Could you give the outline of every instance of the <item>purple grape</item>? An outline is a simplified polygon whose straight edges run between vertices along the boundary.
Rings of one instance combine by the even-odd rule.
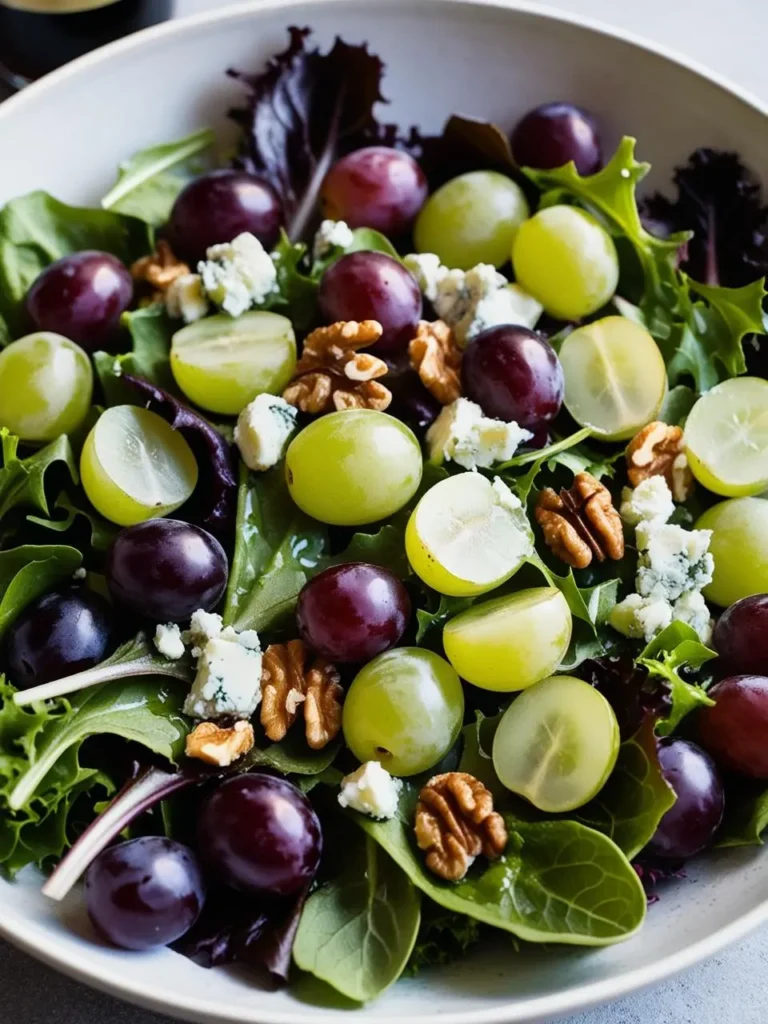
[[[768,677],[753,675],[737,675],[722,680],[708,691],[708,695],[716,702],[714,706],[703,708],[698,715],[698,738],[703,747],[710,753],[721,767],[758,779],[768,779]]]
[[[109,253],[94,251],[83,251],[59,259],[46,268],[37,278],[27,294],[26,306],[29,317],[37,330],[54,332],[65,336],[90,351],[109,345],[118,331],[120,317],[133,300],[133,283],[130,273],[118,259]]]
[[[149,836],[124,842],[106,849],[89,867],[85,881],[85,895],[89,915],[96,929],[114,945],[130,950],[144,950],[170,944],[186,933],[197,920],[205,900],[205,884],[198,862],[191,850],[179,843],[165,838]]]
[[[546,170],[561,166],[573,160],[580,175],[591,175],[601,168],[602,160],[598,126],[593,116],[580,108],[568,103],[557,102],[545,104],[533,109],[522,118],[513,131],[511,138],[513,155],[519,166]]]
[[[321,312],[327,322],[374,319],[382,324],[383,336],[372,350],[380,355],[395,356],[403,352],[415,335],[422,311],[422,297],[416,280],[402,264],[384,253],[367,251],[347,254],[330,266],[321,279],[318,298]]]
[[[388,235],[399,235],[409,230],[427,197],[428,187],[426,177],[416,161],[407,153],[386,146],[371,146],[353,152],[341,158],[329,171],[322,186],[321,199],[324,216],[336,220],[345,220],[351,228],[369,227]]]
[[[440,413],[442,405],[426,388],[417,374],[409,367],[407,371],[399,375],[391,373],[387,375],[387,386],[393,397],[392,402],[387,411],[405,423],[418,435],[423,435]]]
[[[226,588],[228,576],[227,557],[219,541],[202,528],[180,521],[162,518],[150,520],[122,530],[114,540],[107,556],[106,574],[108,587],[115,602],[124,605],[143,617],[159,623],[185,621],[199,608],[209,612],[217,605]]]
[[[285,780],[265,774],[246,774],[229,779],[218,786],[204,804],[198,819],[198,840],[202,858],[225,883],[250,891],[289,895],[309,885],[317,871],[322,850],[322,833],[320,823],[308,800],[295,786]]]
[[[411,603],[407,592],[401,581],[386,569],[363,562],[352,562],[328,568],[308,582],[299,595],[296,615],[300,636],[310,648],[334,662],[353,663],[365,662],[395,645],[403,634],[410,618]]]
[[[192,264],[204,258],[209,247],[216,244],[230,242],[242,232],[251,232],[267,248],[276,242],[282,221],[282,206],[276,192],[267,182],[246,172],[224,169],[209,172],[193,180],[180,193],[172,209],[168,229],[171,245],[178,256]]]
[[[731,675],[768,675],[768,594],[757,594],[739,600],[725,610],[715,626],[713,644],[719,655],[725,673]]]
[[[30,604],[14,622],[7,635],[5,658],[10,679],[20,689],[25,689],[82,671],[97,665],[110,653],[114,637],[113,609],[103,597],[83,587],[73,587],[67,590],[46,595]]]
[[[724,809],[724,790],[716,767],[710,756],[694,743],[681,739],[672,739],[660,742],[658,753],[663,775],[676,794],[677,800],[662,818],[646,852],[658,856],[677,859],[685,859],[693,856],[709,846],[722,820]]]
[[[564,392],[564,378],[561,364],[552,346],[532,331],[520,326],[496,326],[480,333],[466,349],[462,363],[462,373],[465,395],[481,406],[486,416],[511,422],[515,421],[521,426],[536,432],[553,420],[561,408]]]

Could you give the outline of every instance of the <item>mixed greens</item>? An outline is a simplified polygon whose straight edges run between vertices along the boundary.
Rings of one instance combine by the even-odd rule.
[[[0,213],[0,870],[10,879],[30,864],[51,873],[43,891],[59,900],[84,876],[87,908],[99,933],[128,950],[167,944],[204,966],[248,962],[287,982],[306,971],[358,1003],[374,999],[401,976],[460,957],[495,929],[524,942],[606,945],[633,936],[647,913],[643,882],[673,873],[708,846],[762,842],[768,773],[768,383],[763,365],[767,214],[758,184],[734,154],[701,149],[676,174],[678,200],[636,194],[647,171],[629,137],[604,162],[597,122],[580,108],[556,102],[531,110],[512,131],[454,114],[438,137],[378,122],[384,64],[365,47],[337,41],[328,54],[309,47],[310,31],[290,28],[290,46],[256,74],[234,74],[245,90],[234,166],[220,166],[209,130],[129,157],[99,209],[72,208],[41,192],[11,200]]]

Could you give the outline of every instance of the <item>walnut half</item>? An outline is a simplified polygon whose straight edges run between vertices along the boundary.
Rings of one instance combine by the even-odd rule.
[[[307,652],[302,640],[294,640],[287,643],[270,645],[264,653],[262,663],[262,700],[260,717],[267,736],[273,742],[281,741],[302,710],[305,721],[305,732],[308,744],[313,749],[322,749],[337,736],[341,728],[343,693],[337,668],[320,656],[307,668]]]
[[[691,495],[695,487],[695,482],[684,449],[682,429],[678,426],[672,426],[659,421],[655,421],[646,425],[630,442],[626,451],[626,458],[629,482],[634,488],[650,477],[660,475],[664,477],[676,502],[685,502]]]
[[[421,789],[416,810],[415,831],[417,846],[426,853],[425,863],[428,869],[446,881],[457,881],[463,878],[474,859],[481,854],[496,860],[503,852],[509,839],[503,817],[493,810],[493,797],[487,787],[469,773],[451,772],[435,776]]]
[[[152,254],[136,260],[131,266],[130,271],[133,278],[137,283],[143,283],[152,289],[151,301],[162,301],[165,293],[174,281],[183,276],[190,274],[190,268],[187,264],[176,257],[167,241],[161,239],[157,242],[156,251]]]
[[[462,391],[460,374],[462,351],[457,342],[450,326],[440,319],[433,322],[419,321],[416,335],[409,344],[409,355],[412,368],[417,371],[422,382],[429,392],[443,405],[448,405],[461,397]]]
[[[610,492],[591,474],[584,472],[576,475],[573,486],[558,493],[547,487],[540,493],[534,515],[542,530],[545,542],[557,557],[575,568],[586,568],[595,557],[601,563],[607,558],[620,561],[624,554],[624,539],[621,519],[613,504]]]
[[[247,753],[253,748],[255,740],[253,727],[248,721],[239,721],[229,728],[223,728],[212,722],[201,722],[186,738],[186,755],[215,766],[226,767]]]

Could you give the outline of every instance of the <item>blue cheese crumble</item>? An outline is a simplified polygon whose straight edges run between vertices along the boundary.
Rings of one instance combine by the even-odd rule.
[[[336,221],[329,219],[325,219],[321,223],[314,239],[312,253],[314,261],[321,260],[336,250],[345,252],[354,244],[354,233],[344,220]]]
[[[283,456],[286,446],[296,427],[298,410],[280,397],[262,393],[241,411],[234,432],[234,438],[244,462],[249,469],[256,471],[266,470],[277,464]]]
[[[621,518],[630,525],[636,526],[643,522],[660,521],[664,523],[668,522],[675,510],[672,494],[664,477],[657,475],[644,480],[634,489],[624,487],[620,509]]]
[[[202,277],[198,274],[191,273],[180,276],[174,280],[165,292],[165,301],[166,311],[171,319],[181,319],[188,324],[196,321],[206,316],[209,310],[209,301],[203,289]]]
[[[169,660],[179,660],[185,655],[186,649],[182,639],[180,628],[176,623],[157,624],[154,640],[155,646],[159,653]]]
[[[460,398],[443,409],[426,434],[430,460],[437,464],[447,459],[468,470],[487,468],[498,462],[506,461],[513,456],[519,445],[533,436],[530,432],[520,427],[514,422],[509,423],[485,417],[480,406],[465,398]]]
[[[378,820],[387,820],[396,816],[402,783],[401,779],[392,777],[381,765],[378,761],[369,761],[362,765],[354,772],[343,779],[337,800],[342,808],[350,808]]]
[[[239,235],[231,242],[212,246],[207,251],[207,259],[198,263],[198,270],[206,296],[219,308],[233,317],[239,316],[255,305],[263,304],[269,295],[277,290],[277,273],[275,264],[258,239],[252,233],[246,232]]]
[[[713,555],[708,551],[712,534],[710,530],[686,530],[679,526],[654,520],[639,523],[636,534],[639,557],[636,585],[639,595],[647,597],[656,597],[671,601],[675,600],[687,591],[700,590],[712,581],[714,567]]]

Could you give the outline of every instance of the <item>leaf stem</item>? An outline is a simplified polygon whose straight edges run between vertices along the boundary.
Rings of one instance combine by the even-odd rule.
[[[190,682],[192,677],[191,669],[186,660],[173,661],[167,660],[160,661],[148,654],[141,657],[117,664],[103,664],[87,670],[22,691],[16,692],[13,697],[14,703],[21,707],[28,706],[34,703],[59,698],[101,684],[133,676],[159,675]]]

